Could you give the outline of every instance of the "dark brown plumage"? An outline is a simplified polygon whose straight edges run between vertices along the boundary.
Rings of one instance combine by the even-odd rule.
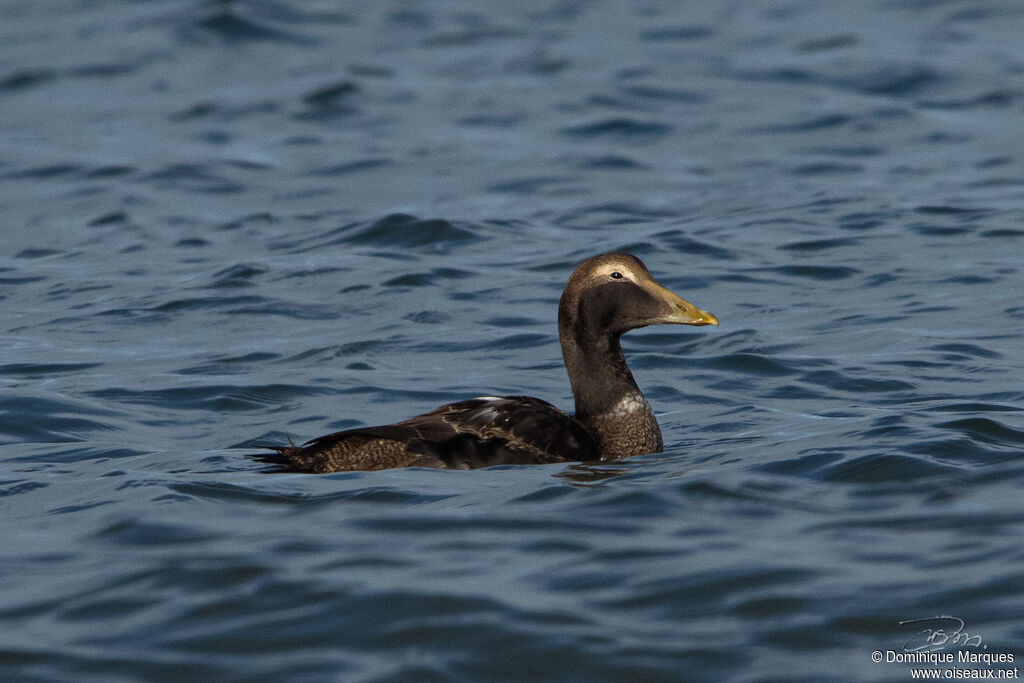
[[[641,261],[629,254],[603,254],[580,263],[570,277],[559,304],[559,338],[577,409],[573,417],[544,401],[524,396],[481,397],[442,406],[428,413],[395,424],[352,429],[323,436],[300,446],[281,447],[255,457],[291,471],[322,472],[383,469],[415,466],[464,469],[501,464],[530,464],[575,461],[610,460],[663,450],[661,431],[652,411],[628,369],[620,347],[619,336],[630,330],[654,324],[718,325],[717,317],[696,307],[658,284]]]

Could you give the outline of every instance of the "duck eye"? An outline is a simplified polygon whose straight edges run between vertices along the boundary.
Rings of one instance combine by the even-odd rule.
[[[623,277],[622,273],[618,271],[614,271],[610,273],[610,277],[613,279],[622,279]]]

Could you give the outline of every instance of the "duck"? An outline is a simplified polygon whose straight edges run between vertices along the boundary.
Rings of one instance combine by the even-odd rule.
[[[322,473],[414,467],[469,469],[498,465],[612,461],[632,456],[662,452],[664,444],[658,420],[627,365],[619,339],[625,332],[653,325],[719,326],[718,319],[658,283],[640,259],[628,253],[606,253],[583,260],[572,272],[558,304],[558,330],[563,359],[576,407],[571,415],[544,400],[527,396],[482,396],[452,403],[394,424],[353,428],[318,437],[301,445],[273,446],[255,457],[279,471]]]

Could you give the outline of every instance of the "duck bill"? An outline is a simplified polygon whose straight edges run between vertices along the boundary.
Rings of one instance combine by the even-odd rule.
[[[644,285],[651,294],[668,305],[670,311],[666,314],[654,317],[651,321],[652,324],[680,324],[696,326],[712,325],[719,326],[719,319],[713,314],[697,307],[661,285],[651,282]]]

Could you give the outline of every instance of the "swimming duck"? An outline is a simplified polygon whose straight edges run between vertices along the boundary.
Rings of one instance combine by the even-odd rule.
[[[698,308],[659,284],[640,260],[631,254],[611,253],[593,257],[580,263],[571,275],[559,302],[558,325],[563,357],[575,400],[575,415],[569,415],[544,400],[523,396],[484,396],[453,403],[395,424],[356,428],[321,436],[300,446],[288,445],[254,457],[287,470],[319,473],[411,467],[471,469],[491,465],[611,460],[662,451],[663,441],[658,422],[626,364],[620,345],[620,335],[631,330],[655,324],[719,325],[716,316]]]

